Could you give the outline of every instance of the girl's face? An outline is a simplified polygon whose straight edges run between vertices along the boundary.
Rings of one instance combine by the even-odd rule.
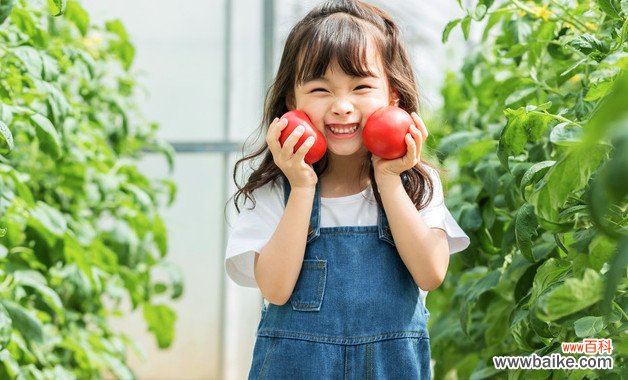
[[[350,76],[343,71],[336,62],[330,64],[323,77],[313,79],[295,87],[294,108],[301,110],[307,114],[316,128],[323,133],[326,139],[329,153],[341,156],[347,156],[356,154],[365,155],[367,151],[362,142],[362,131],[365,124],[370,115],[379,108],[390,105],[395,105],[397,101],[395,94],[391,91],[379,57],[370,46],[367,52],[367,66],[374,76],[360,77]]]

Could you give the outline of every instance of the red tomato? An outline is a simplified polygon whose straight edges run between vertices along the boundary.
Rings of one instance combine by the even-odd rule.
[[[286,139],[287,139],[297,126],[301,125],[306,129],[295,145],[294,152],[303,144],[308,137],[313,136],[315,139],[314,143],[305,156],[304,161],[308,164],[313,164],[323,157],[327,148],[326,140],[321,132],[314,128],[308,116],[304,112],[297,110],[293,110],[284,114],[282,118],[288,118],[288,124],[282,131],[279,140],[282,147]]]
[[[362,135],[364,144],[368,150],[375,155],[385,159],[396,159],[405,155],[407,151],[407,146],[405,142],[405,137],[409,130],[414,123],[410,115],[401,108],[393,106],[387,106],[376,110],[369,118],[364,126]]]

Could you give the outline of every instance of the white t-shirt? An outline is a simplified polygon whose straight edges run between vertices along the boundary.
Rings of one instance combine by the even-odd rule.
[[[254,275],[254,254],[261,251],[271,237],[280,221],[285,207],[283,189],[281,185],[269,183],[252,192],[257,204],[251,210],[252,202],[247,200],[231,229],[226,251],[225,267],[228,275],[233,281],[242,286],[257,287]],[[320,227],[353,226],[372,226],[378,223],[378,206],[370,185],[365,190],[357,194],[335,198],[321,198]],[[434,191],[431,201],[419,214],[429,227],[442,229],[447,233],[450,254],[464,250],[470,243],[468,236],[464,233],[445,206],[442,186],[437,170],[428,168],[434,187]],[[421,296],[423,303],[427,292],[421,290]]]

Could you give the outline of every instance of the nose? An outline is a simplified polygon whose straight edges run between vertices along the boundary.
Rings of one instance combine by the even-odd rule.
[[[352,114],[354,109],[353,104],[347,99],[343,97],[344,98],[337,98],[332,105],[332,110],[331,108],[332,113],[339,116],[343,116]]]

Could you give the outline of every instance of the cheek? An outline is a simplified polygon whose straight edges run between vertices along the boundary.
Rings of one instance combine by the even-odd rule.
[[[364,103],[362,109],[362,116],[365,122],[372,113],[381,108],[390,105],[388,99],[384,97],[373,97]]]
[[[315,124],[318,120],[322,120],[325,114],[326,106],[323,102],[316,100],[311,100],[307,101],[297,102],[297,109],[298,109],[306,113]]]

